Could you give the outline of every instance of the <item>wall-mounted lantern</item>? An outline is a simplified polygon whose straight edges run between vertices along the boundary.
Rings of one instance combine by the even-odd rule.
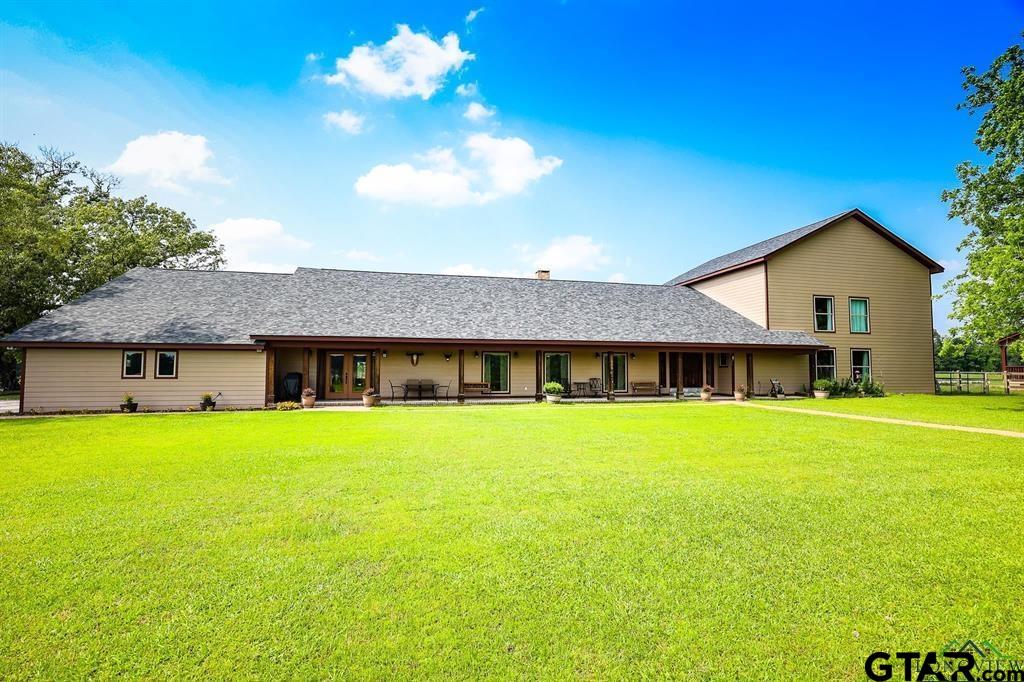
[[[386,349],[382,351],[382,356],[385,360],[388,356],[388,352]]]
[[[473,353],[474,358],[478,358],[479,356],[479,351],[474,351],[474,355]]]
[[[443,354],[445,362],[450,362],[452,358],[452,353],[448,352],[450,353],[445,353]]]

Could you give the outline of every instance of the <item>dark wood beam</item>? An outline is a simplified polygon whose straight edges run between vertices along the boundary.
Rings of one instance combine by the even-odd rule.
[[[536,352],[536,376],[535,399],[536,402],[541,402],[543,399],[543,351],[539,349]]]
[[[465,400],[464,386],[465,372],[465,357],[464,359],[465,350],[460,347],[458,358],[458,387],[457,402],[460,404],[464,404]]]
[[[265,404],[270,405],[275,403],[275,393],[276,351],[272,348],[266,349],[266,389]]]

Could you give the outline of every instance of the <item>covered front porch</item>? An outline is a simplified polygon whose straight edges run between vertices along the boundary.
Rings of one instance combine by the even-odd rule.
[[[420,404],[481,402],[508,403],[542,400],[544,383],[557,382],[564,388],[564,401],[667,400],[697,397],[703,385],[711,385],[714,395],[729,396],[742,384],[758,394],[767,392],[770,377],[784,376],[789,383],[788,393],[798,393],[810,383],[807,348],[759,348],[699,346],[527,343],[495,342],[395,342],[343,339],[261,338],[266,347],[266,404],[298,399],[303,388],[312,388],[319,403],[358,401],[365,390],[374,388],[386,403]]]

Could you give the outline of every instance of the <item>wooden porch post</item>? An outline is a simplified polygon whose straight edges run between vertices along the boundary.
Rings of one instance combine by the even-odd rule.
[[[746,374],[748,391],[750,395],[755,395],[755,393],[753,385],[754,381],[753,358],[753,353],[746,353]]]
[[[458,387],[457,402],[460,404],[464,404],[465,400],[464,388],[465,366],[464,354],[465,352],[463,348],[459,348],[458,367]]]
[[[303,362],[302,367],[302,373],[303,377],[302,382],[302,387],[300,388],[300,392],[306,388],[311,386],[310,382],[309,363],[310,349],[304,348],[302,351]]]
[[[701,374],[702,378],[701,385],[701,390],[703,390],[703,385],[707,383],[707,354],[704,352],[701,353],[702,363],[702,370]]]
[[[808,396],[812,395],[814,382],[816,379],[816,351],[809,351],[809,361],[808,359],[809,369],[807,393]]]
[[[27,362],[27,352],[28,348],[24,347],[22,351],[19,392],[19,414],[24,414],[25,409],[26,370]]]
[[[731,381],[732,386],[731,388],[731,392],[735,393],[736,389],[736,372],[735,361],[736,363],[735,353],[730,353]]]
[[[276,350],[268,345],[264,350],[266,354],[266,388],[265,405],[271,405],[275,403],[275,372]]]
[[[677,399],[682,401],[683,397],[684,380],[683,375],[683,352],[676,352],[677,360]]]
[[[615,383],[614,368],[614,356],[612,351],[608,351],[606,354],[606,360],[608,381],[605,387],[606,391],[606,400],[611,401],[615,400],[613,388]]]
[[[535,398],[535,402],[541,402],[543,399],[543,351],[539,349],[536,352],[536,375]]]
[[[378,393],[382,395],[383,391],[381,384],[381,367],[383,359],[383,349],[379,348],[374,352],[374,375],[375,387]]]

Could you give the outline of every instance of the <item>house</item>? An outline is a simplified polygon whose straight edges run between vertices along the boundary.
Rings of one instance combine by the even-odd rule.
[[[792,393],[806,391],[815,377],[871,377],[897,392],[930,392],[933,388],[930,276],[942,267],[856,208],[706,262],[661,285],[552,280],[544,270],[534,279],[391,273],[299,268],[292,274],[134,269],[9,335],[3,343],[24,349],[21,410],[113,409],[126,391],[152,409],[172,409],[194,404],[202,392],[220,393],[221,406],[255,407],[295,396],[297,387],[312,386],[320,399],[356,399],[367,387],[379,387],[388,398],[392,387],[428,380],[456,399],[539,397],[543,383],[552,380],[581,392],[596,388],[608,397],[650,392],[679,394],[709,384],[724,395],[743,383],[763,395],[776,378]]]

